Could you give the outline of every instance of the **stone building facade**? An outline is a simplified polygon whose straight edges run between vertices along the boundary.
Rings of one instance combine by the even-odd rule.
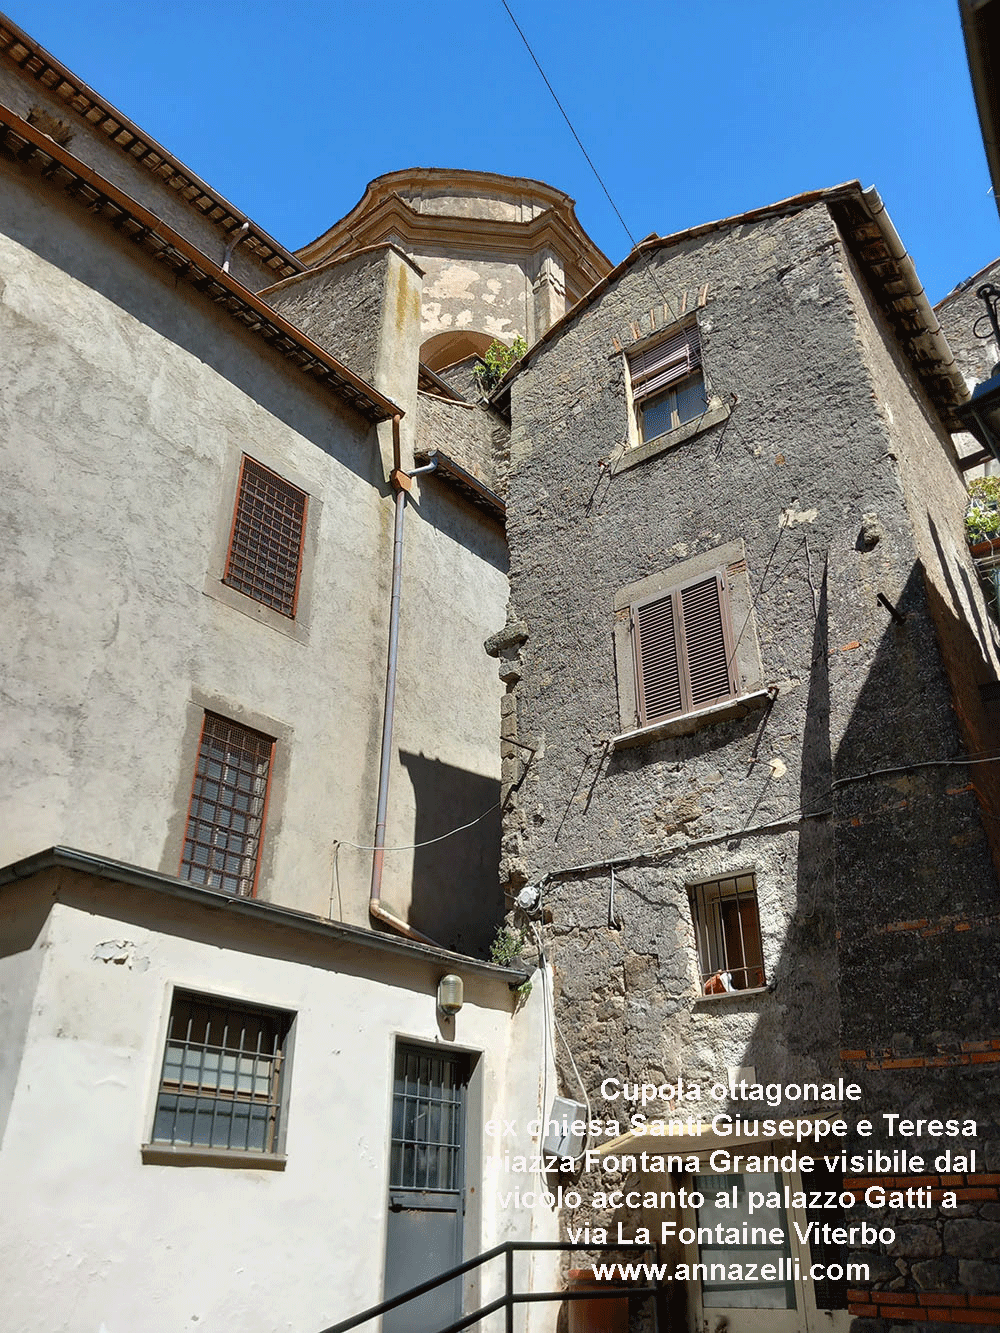
[[[486,1169],[489,1121],[518,1126],[506,1152],[533,1154],[555,1082],[548,982],[515,996],[524,971],[486,961],[509,900],[553,971],[557,1015],[575,1060],[560,1068],[561,1090],[627,1130],[622,1084],[860,1083],[867,1113],[975,1119],[977,1160],[936,1170],[929,1206],[871,1211],[897,1239],[856,1253],[870,1279],[843,1291],[791,1281],[765,1309],[686,1283],[671,1286],[669,1317],[694,1331],[928,1327],[990,1324],[998,1305],[996,906],[995,635],[963,539],[964,492],[952,440],[967,387],[876,194],[848,184],[641,245],[613,271],[552,186],[484,173],[412,168],[374,180],[355,209],[297,255],[289,252],[17,28],[0,19],[0,306],[5,350],[0,430],[7,484],[5,687],[15,703],[5,740],[0,895],[0,1169],[13,1199],[4,1239],[19,1275],[4,1295],[9,1323],[25,1327],[318,1329],[499,1240],[553,1237],[555,1213],[501,1203],[525,1173]],[[462,1129],[431,1209],[428,1179],[403,1178],[414,1079],[434,1084],[436,1112],[458,1086]],[[469,364],[491,342],[518,334],[532,346],[489,402],[476,392]],[[491,1271],[448,1292],[454,1310],[498,1293]],[[565,1224],[643,1224],[635,1210],[580,1209]],[[267,539],[281,578],[249,554],[265,514],[286,535]],[[956,1142],[926,1127],[905,1140],[932,1162]],[[451,1018],[436,1003],[446,973],[463,979],[465,1003]],[[639,1141],[628,1133],[590,1142],[620,1161]],[[447,1318],[426,1308],[395,1327],[429,1333]],[[773,1111],[830,1116],[831,1106],[789,1097]],[[676,1142],[697,1156],[719,1140],[696,1132]],[[662,1205],[644,1215],[659,1225],[693,1220]],[[553,1265],[535,1257],[530,1282],[549,1286]],[[589,1185],[629,1178],[597,1164]],[[552,1328],[551,1305],[518,1327]],[[734,1090],[712,1109],[745,1112]],[[855,1136],[851,1151],[898,1145]]]
[[[849,1149],[922,1151],[934,1201],[914,1210],[849,1211],[896,1230],[893,1242],[850,1257],[869,1264],[869,1277],[834,1291],[804,1281],[767,1294],[672,1285],[672,1317],[688,1329],[919,1328],[996,1323],[1000,1289],[998,1226],[1000,1043],[996,1004],[998,790],[995,731],[984,704],[997,682],[997,642],[964,541],[965,492],[951,435],[966,388],[877,195],[850,184],[640,246],[532,349],[496,396],[511,412],[511,618],[491,644],[507,687],[503,879],[527,910],[555,971],[556,1010],[576,1061],[561,1068],[563,1093],[628,1126],[623,1084],[673,1088],[674,1099],[637,1109],[698,1122],[682,1144],[711,1178],[710,1151],[733,1146],[710,1128],[714,1113],[761,1114],[734,1091],[741,1083],[779,1086],[857,1081],[876,1133],[847,1141]],[[565,1222],[579,1228],[695,1223],[695,1214],[587,1210],[587,1197],[622,1180],[596,1168],[580,1182],[585,1204]],[[674,1151],[673,1142],[630,1133],[610,1144],[597,1133],[589,1144],[611,1164],[638,1150]],[[956,1117],[976,1121],[975,1162],[926,1120]],[[678,1097],[678,1080],[725,1093],[708,1107]],[[925,1120],[906,1141],[887,1136],[892,1112]],[[871,1173],[847,1170],[843,1187],[863,1199]],[[830,1111],[784,1095],[777,1115]],[[930,1165],[949,1150],[961,1160],[951,1175]],[[670,1179],[652,1175],[628,1184],[661,1191]],[[958,1192],[941,1211],[943,1183]]]
[[[130,1329],[324,1327],[504,1239],[554,1234],[547,1211],[504,1211],[483,1187],[484,1123],[505,1114],[525,1126],[536,1115],[545,1082],[542,993],[515,995],[525,972],[487,961],[504,908],[497,880],[500,685],[481,642],[504,621],[507,593],[504,509],[492,457],[507,428],[495,410],[467,400],[421,362],[424,272],[399,246],[384,240],[310,269],[12,24],[0,17],[0,317],[4,347],[0,448],[4,459],[3,670],[11,720],[4,732],[0,832],[0,1170],[10,1199],[3,1240],[18,1275],[4,1295],[9,1328]],[[419,1113],[417,1141],[447,1112],[452,1134],[434,1177],[416,1176],[406,1108]],[[493,1269],[446,1288],[443,1309],[490,1298],[503,1275]],[[464,981],[464,1003],[452,1017],[437,1004],[439,981],[452,973]],[[408,1333],[442,1314],[407,1313]]]

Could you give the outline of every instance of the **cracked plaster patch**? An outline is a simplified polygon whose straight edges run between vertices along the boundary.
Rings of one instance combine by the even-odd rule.
[[[126,965],[130,968],[142,972],[147,971],[150,965],[150,961],[148,957],[137,955],[137,947],[133,942],[126,940],[116,941],[112,940],[98,943],[95,947],[92,956],[92,960],[119,965]]]

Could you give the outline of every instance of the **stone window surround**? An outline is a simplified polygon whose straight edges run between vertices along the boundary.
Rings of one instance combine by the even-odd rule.
[[[753,613],[753,603],[742,538],[688,559],[618,590],[614,595],[614,652],[618,691],[620,733],[611,741],[615,750],[678,735],[689,734],[714,721],[743,716],[753,708],[763,706],[774,694],[765,685]],[[731,621],[736,642],[735,657],[738,687],[737,697],[712,706],[638,727],[638,710],[635,657],[630,608],[636,601],[669,591],[690,580],[718,571],[724,572],[729,599]]]
[[[214,529],[203,592],[208,596],[252,619],[302,643],[308,642],[317,547],[317,541],[322,509],[318,483],[302,475],[265,449],[255,447],[230,450],[225,461],[220,487],[221,500]],[[291,618],[257,601],[223,582],[226,568],[243,458],[248,457],[306,494],[308,506],[302,541],[301,562],[295,617]]]
[[[273,738],[267,818],[259,849],[255,897],[267,900],[267,886],[273,878],[276,849],[278,845],[289,778],[293,731],[289,725],[241,706],[230,698],[192,686],[186,707],[178,773],[174,793],[174,799],[159,868],[162,873],[179,878],[191,798],[192,785],[198,759],[205,714],[211,713]]]
[[[707,404],[706,410],[702,415],[648,441],[642,440],[639,422],[639,410],[632,391],[629,357],[665,339],[678,327],[691,321],[681,319],[671,328],[657,330],[646,338],[637,341],[625,351],[614,354],[620,358],[625,389],[627,430],[624,452],[613,461],[612,471],[616,474],[666,452],[729,418],[732,408],[731,403],[725,402],[714,393],[702,358],[701,371]],[[700,324],[695,321],[701,339]]]
[[[297,1019],[297,1013],[246,994],[219,994],[199,978],[191,983],[171,981],[165,984],[156,1034],[152,1044],[149,1076],[150,1100],[146,1123],[149,1127],[149,1138],[140,1146],[140,1158],[144,1165],[250,1169],[284,1172],[287,1163],[286,1146],[288,1113]],[[285,1044],[279,1119],[274,1151],[264,1152],[198,1145],[178,1145],[151,1141],[161,1086],[163,1058],[170,1028],[170,1021],[175,995],[177,991],[198,995],[209,1001],[215,1000],[235,1007],[268,1008],[287,1013],[289,1021]]]

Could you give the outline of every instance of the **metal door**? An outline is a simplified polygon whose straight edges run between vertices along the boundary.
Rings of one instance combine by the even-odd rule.
[[[396,1295],[461,1262],[465,1179],[465,1125],[468,1060],[461,1056],[398,1043],[395,1058],[385,1280],[385,1298]],[[461,1316],[462,1278],[458,1278],[382,1317],[382,1333],[433,1333]]]

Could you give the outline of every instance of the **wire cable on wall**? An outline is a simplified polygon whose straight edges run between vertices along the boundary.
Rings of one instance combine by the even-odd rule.
[[[360,845],[344,839],[334,839],[335,847],[348,846],[356,850],[369,851],[381,850],[385,852],[391,852],[412,850],[431,845],[444,840],[479,823],[495,810],[501,808],[498,800],[479,816],[465,824],[461,825],[433,838],[418,843],[388,847],[377,848],[371,845]]]

